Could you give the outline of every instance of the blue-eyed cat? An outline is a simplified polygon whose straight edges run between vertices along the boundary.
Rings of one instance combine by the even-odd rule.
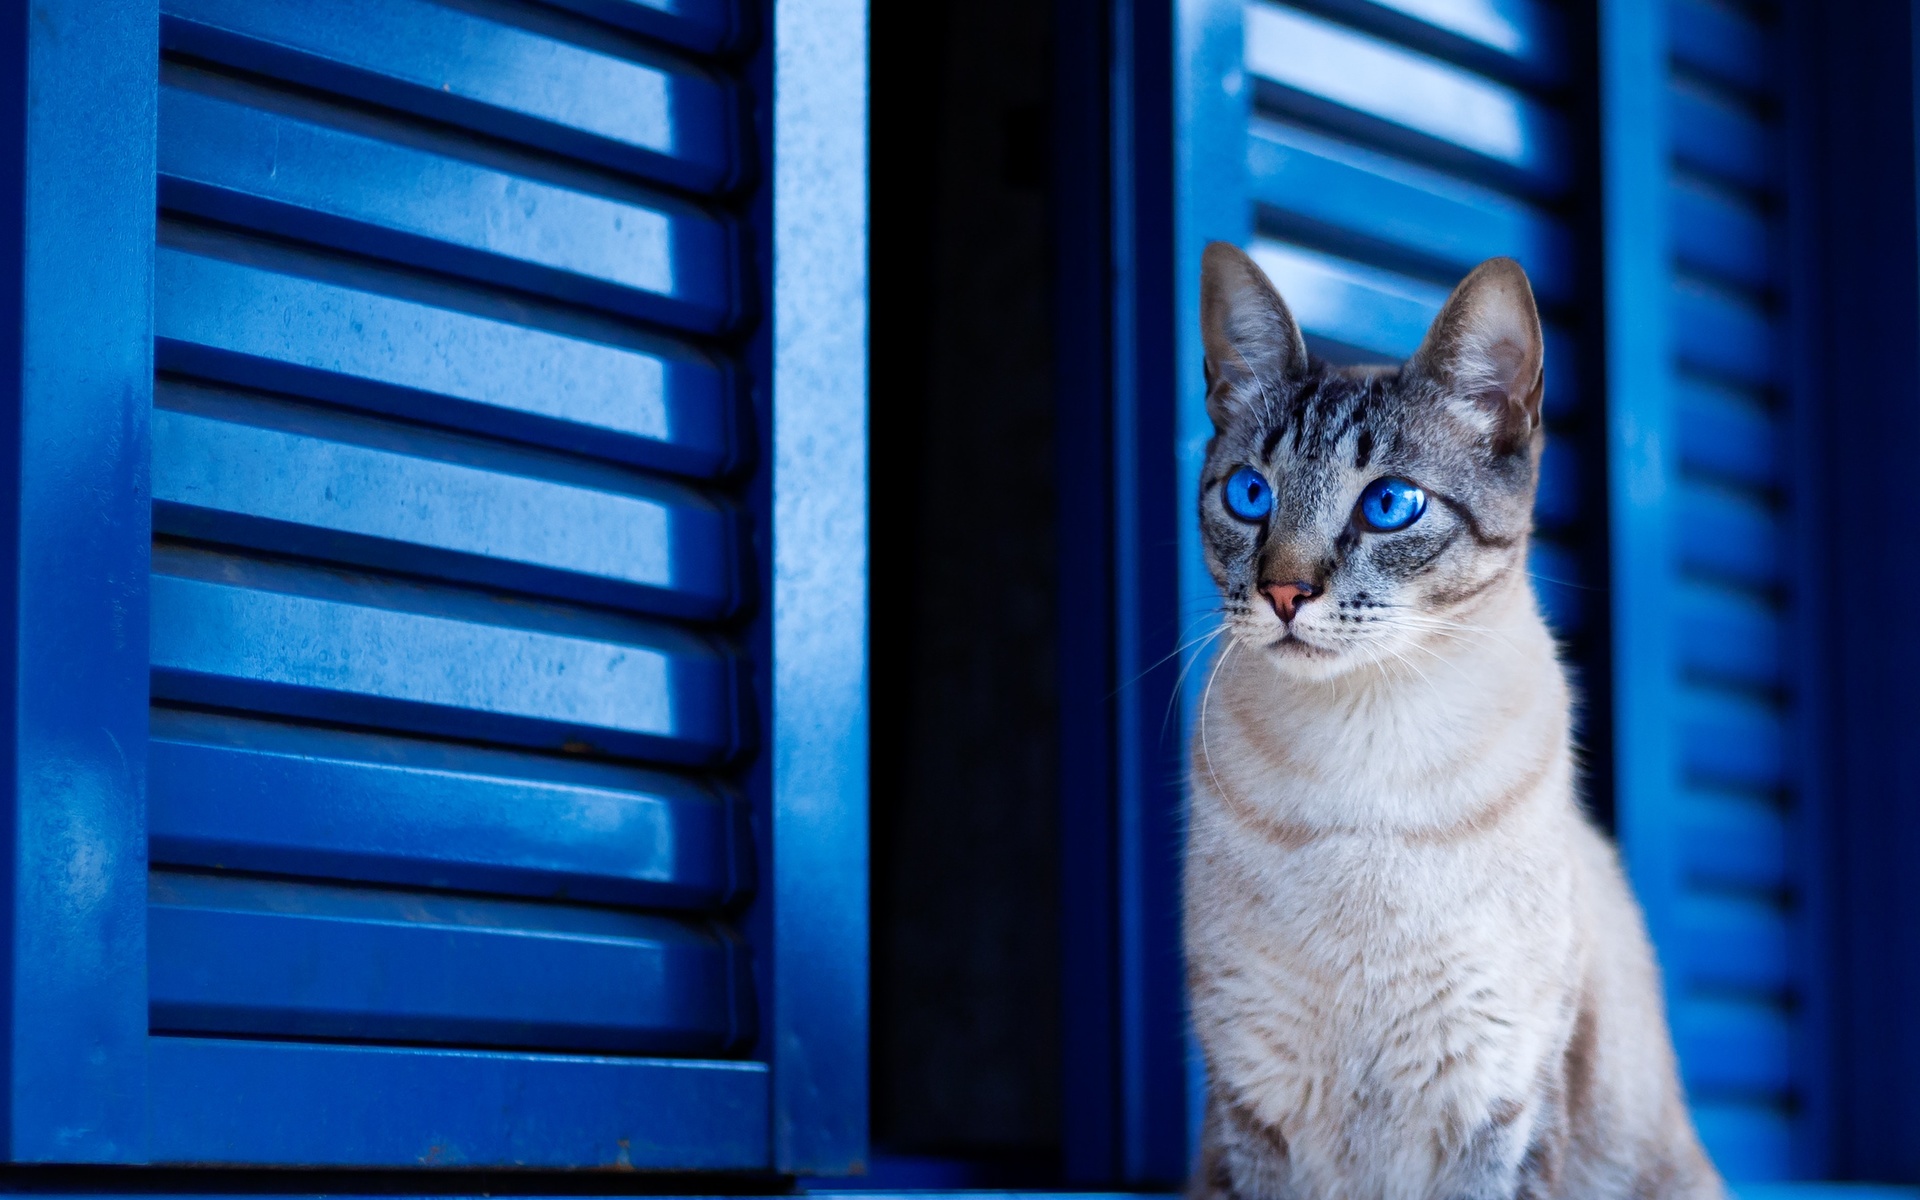
[[[1208,566],[1224,595],[1225,644],[1211,664],[1194,736],[1184,906],[1191,1011],[1210,1073],[1203,1147],[1189,1195],[1247,1200],[1508,1200],[1515,1197],[1721,1198],[1725,1191],[1698,1142],[1680,1091],[1652,950],[1614,850],[1579,809],[1570,733],[1570,691],[1525,569],[1542,444],[1543,337],[1529,284],[1517,262],[1495,258],[1470,273],[1442,308],[1417,353],[1401,367],[1334,368],[1310,356],[1290,311],[1258,266],[1237,248],[1215,243],[1203,259],[1202,313],[1212,437],[1198,511]]]

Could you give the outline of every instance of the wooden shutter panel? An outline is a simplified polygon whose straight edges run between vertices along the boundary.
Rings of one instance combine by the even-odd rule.
[[[719,337],[751,320],[739,215],[724,194],[750,160],[743,82],[605,28],[521,9],[490,15],[414,0],[329,4],[163,4],[154,466],[153,730],[149,979],[157,1094],[181,1093],[156,1111],[154,1159],[400,1164],[433,1155],[428,1128],[453,1129],[444,1099],[376,1136],[322,1115],[372,1103],[362,1079],[425,1079],[441,1068],[497,1076],[509,1091],[561,1074],[632,1077],[621,1089],[701,1115],[697,1136],[637,1152],[661,1164],[746,1165],[764,1157],[765,1066],[745,1058],[757,1035],[753,973],[730,906],[752,887],[752,851],[733,767],[757,748],[748,666],[725,624],[752,601],[754,514],[733,471],[753,454],[743,374]],[[444,1155],[578,1166],[579,1145],[466,1148],[453,1132]],[[684,1057],[559,1065],[553,1052]],[[312,1105],[309,1127],[260,1113]]]
[[[1816,978],[1807,926],[1814,789],[1812,726],[1801,714],[1810,675],[1783,623],[1783,590],[1801,546],[1798,501],[1805,450],[1795,445],[1793,279],[1784,227],[1786,129],[1774,17],[1703,0],[1603,5],[1615,579],[1624,583],[1614,605],[1619,824],[1624,851],[1661,952],[1676,1043],[1702,1135],[1723,1172],[1736,1181],[1794,1178],[1819,1170],[1812,1046]]]
[[[45,467],[19,495],[25,522],[54,533],[67,513],[91,531],[65,571],[15,555],[12,600],[17,640],[57,648],[67,674],[36,703],[73,716],[84,738],[13,724],[15,772],[6,831],[18,861],[44,863],[12,881],[10,995],[67,997],[10,1024],[0,1150],[9,1161],[288,1166],[846,1171],[864,1134],[864,8],[839,0],[764,5],[722,0],[458,3],[163,0],[155,13],[48,4],[21,43],[35,103],[20,173],[46,254],[23,265],[27,338],[14,452]],[[90,126],[114,189],[74,166],[87,106],[106,114]],[[65,322],[94,365],[60,351],[48,322]],[[91,290],[104,307],[86,326],[69,315]],[[60,878],[92,880],[81,910]]]

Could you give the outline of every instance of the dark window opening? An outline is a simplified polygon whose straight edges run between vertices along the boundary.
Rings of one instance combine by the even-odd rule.
[[[872,16],[872,998],[872,1182],[912,1186],[1036,1186],[1057,1178],[1060,1142],[1058,727],[1056,693],[1057,520],[1048,241],[1049,6],[1010,0],[933,0],[919,5],[875,5]]]

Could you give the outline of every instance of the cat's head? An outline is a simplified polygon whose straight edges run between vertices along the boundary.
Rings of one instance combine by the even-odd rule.
[[[1461,282],[1435,319],[1418,351],[1401,367],[1336,368],[1310,356],[1290,310],[1260,268],[1236,247],[1216,242],[1205,252],[1201,295],[1209,411],[1215,429],[1201,478],[1200,521],[1208,567],[1222,590],[1230,633],[1247,647],[1260,647],[1288,675],[1331,678],[1363,664],[1422,659],[1421,645],[1473,625],[1476,611],[1523,580],[1536,476],[1544,436],[1541,419],[1543,343],[1533,296],[1522,267],[1509,258],[1489,259]]]

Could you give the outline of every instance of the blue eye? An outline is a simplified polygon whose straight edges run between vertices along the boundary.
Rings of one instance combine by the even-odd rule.
[[[1427,496],[1423,489],[1404,479],[1389,477],[1373,481],[1363,492],[1358,505],[1358,512],[1366,526],[1374,531],[1389,532],[1405,528],[1418,520],[1426,508]]]
[[[1270,513],[1272,506],[1272,491],[1265,478],[1251,466],[1241,466],[1227,479],[1224,489],[1224,503],[1230,513],[1243,521],[1254,522],[1262,520]]]

